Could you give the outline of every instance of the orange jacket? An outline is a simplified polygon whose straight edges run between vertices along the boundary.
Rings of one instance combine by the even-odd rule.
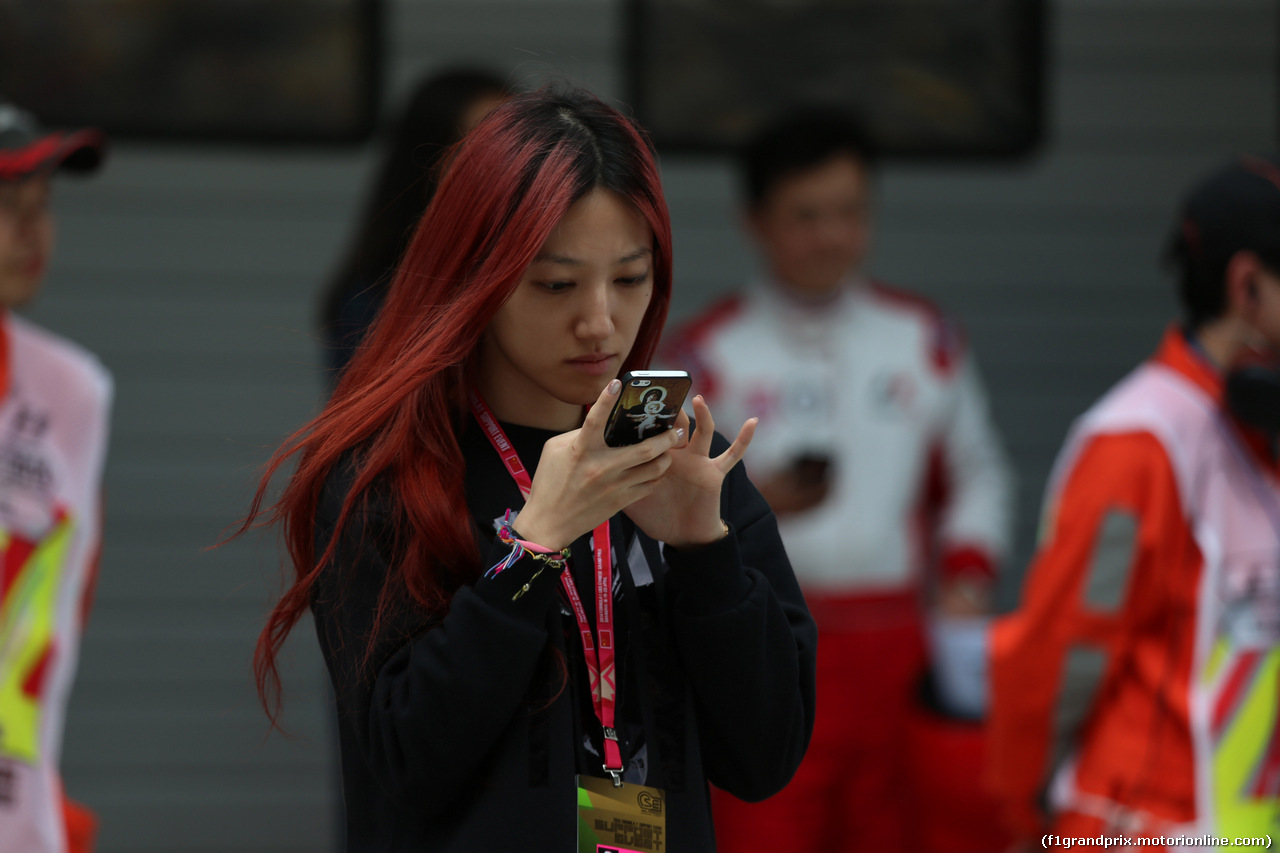
[[[1259,442],[1223,415],[1221,378],[1176,330],[1170,330],[1153,360],[1140,367],[1076,423],[1059,460],[1046,497],[1041,546],[1029,572],[1019,610],[996,623],[992,637],[992,696],[989,783],[1004,803],[1009,825],[1020,835],[1037,837],[1053,824],[1062,835],[1066,826],[1153,836],[1183,830],[1251,835],[1276,817],[1280,775],[1276,727],[1280,570],[1280,488]]]

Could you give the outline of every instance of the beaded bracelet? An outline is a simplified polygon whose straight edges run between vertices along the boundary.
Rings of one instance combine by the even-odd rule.
[[[498,538],[505,544],[510,545],[512,549],[510,553],[486,572],[484,577],[491,579],[496,577],[523,557],[528,556],[542,564],[523,586],[517,591],[512,600],[517,600],[528,592],[533,581],[541,575],[546,566],[551,565],[559,571],[566,567],[570,554],[569,547],[555,551],[519,538],[512,527],[512,511],[508,509],[498,527]]]

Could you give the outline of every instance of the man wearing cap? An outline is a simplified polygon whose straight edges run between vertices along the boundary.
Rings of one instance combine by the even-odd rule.
[[[1041,546],[1028,575],[1020,609],[998,623],[992,638],[993,695],[990,780],[1003,798],[1009,823],[1024,838],[1106,836],[1164,837],[1167,850],[1218,848],[1204,839],[1273,837],[1280,827],[1280,492],[1276,437],[1280,421],[1280,158],[1242,157],[1197,184],[1183,205],[1168,253],[1177,269],[1184,320],[1168,330],[1155,353],[1075,422],[1053,473],[1045,500]]]
[[[101,533],[100,493],[112,386],[107,372],[92,353],[12,313],[35,296],[47,269],[54,241],[49,184],[58,170],[89,172],[101,163],[104,141],[99,131],[55,132],[42,129],[31,115],[0,100],[0,853],[63,853],[90,849],[93,817],[64,801],[58,768],[65,708],[72,682],[83,623],[94,578]]]

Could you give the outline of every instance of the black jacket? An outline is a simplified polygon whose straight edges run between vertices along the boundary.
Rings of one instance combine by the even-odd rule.
[[[457,591],[447,614],[427,614],[401,601],[373,625],[398,515],[393,500],[374,497],[345,530],[335,558],[322,573],[311,598],[317,633],[336,690],[349,853],[368,851],[482,852],[507,848],[555,853],[575,850],[577,823],[575,773],[603,774],[595,757],[601,732],[590,705],[575,620],[562,607],[558,580],[548,570],[534,580],[527,595],[512,597],[540,565],[526,557],[492,580],[482,579]],[[787,784],[803,755],[813,726],[816,632],[780,542],[774,516],[738,465],[722,488],[722,511],[732,535],[706,548],[683,551],[657,544],[619,514],[610,525],[616,562],[619,729],[625,728],[629,774],[666,791],[669,853],[714,850],[707,781],[749,801],[765,798]],[[510,550],[495,540],[492,519],[522,504],[519,492],[483,433],[473,425],[462,435],[468,501],[487,568]],[[317,518],[316,548],[326,546],[350,482],[350,471],[341,467],[326,484]],[[551,432],[503,425],[531,474]],[[574,571],[584,601],[591,602],[590,551],[585,537],[574,545]],[[713,454],[728,446],[717,434]]]

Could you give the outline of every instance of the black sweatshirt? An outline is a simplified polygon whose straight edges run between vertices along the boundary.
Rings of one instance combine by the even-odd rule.
[[[564,606],[558,576],[545,570],[517,600],[512,598],[542,564],[525,557],[494,579],[482,579],[457,591],[446,615],[424,613],[400,593],[377,626],[373,621],[386,573],[397,514],[393,500],[371,496],[345,529],[334,558],[322,572],[311,598],[317,633],[336,692],[349,853],[392,851],[480,853],[508,848],[537,853],[565,853],[576,849],[576,773],[604,776],[599,761],[600,725],[592,709],[576,622]],[[672,853],[714,850],[707,781],[746,800],[761,800],[785,786],[802,758],[813,726],[816,632],[781,544],[774,517],[739,465],[726,477],[720,504],[731,535],[704,548],[681,550],[655,543],[620,513],[610,521],[615,564],[619,731],[629,781],[642,781],[667,792],[667,849]],[[486,569],[511,551],[495,537],[494,519],[523,504],[517,487],[482,431],[473,422],[461,435],[467,500]],[[340,465],[324,487],[316,523],[317,554],[327,545],[351,479],[349,467]],[[531,476],[552,432],[503,424]],[[589,536],[573,544],[572,571],[593,623]],[[717,433],[712,454],[728,446]]]

